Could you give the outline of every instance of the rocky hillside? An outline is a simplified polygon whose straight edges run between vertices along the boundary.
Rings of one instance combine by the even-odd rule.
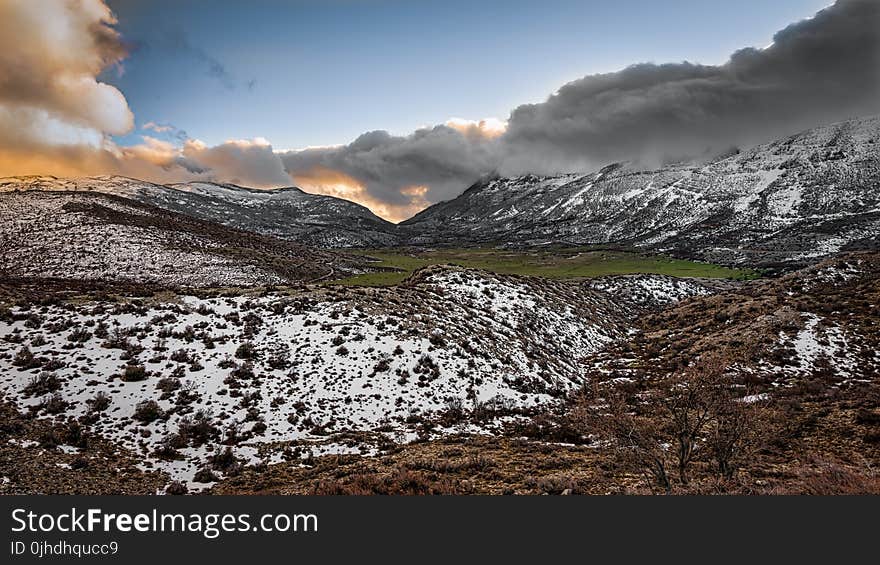
[[[608,293],[574,284],[531,278],[493,275],[466,269],[432,267],[418,272],[401,286],[375,289],[317,287],[294,293],[137,299],[110,302],[99,299],[43,305],[26,302],[0,310],[0,392],[24,410],[53,419],[77,418],[88,430],[144,457],[151,468],[158,468],[196,487],[245,464],[307,458],[328,453],[373,453],[382,446],[466,430],[490,432],[521,411],[556,404],[583,385],[581,359],[622,338],[644,309],[632,304],[618,304]],[[484,416],[461,429],[435,423],[437,416],[450,412],[479,412]],[[665,284],[675,298],[706,291],[700,286]],[[663,287],[663,277],[644,276],[648,287]],[[227,445],[232,451],[222,462],[216,457]]]
[[[880,329],[877,319],[877,306],[880,295],[880,253],[863,252],[843,255],[775,279],[764,279],[733,286],[719,293],[697,292],[694,299],[672,305],[640,319],[639,332],[633,340],[605,350],[595,358],[602,368],[592,378],[631,377],[640,382],[661,374],[675,372],[703,357],[718,355],[732,361],[728,371],[745,380],[760,393],[785,396],[812,384],[815,392],[829,393],[829,388],[846,388],[876,381],[880,373]],[[591,284],[604,286],[601,280]]]
[[[15,457],[47,449],[56,463],[87,471],[64,474],[72,480],[103,472],[108,464],[102,445],[115,444],[121,448],[113,465],[129,467],[132,460],[147,474],[116,486],[127,493],[178,479],[192,491],[217,484],[221,492],[394,492],[405,485],[431,492],[621,492],[646,485],[641,474],[617,461],[592,412],[607,406],[589,396],[617,389],[640,408],[651,394],[669,393],[668,380],[711,356],[723,359],[736,405],[772,410],[781,424],[742,469],[745,478],[725,489],[796,488],[812,456],[846,463],[848,469],[877,462],[878,289],[879,253],[855,253],[774,279],[744,282],[679,279],[657,275],[614,276],[580,282],[500,275],[455,267],[428,267],[397,286],[376,288],[314,286],[272,291],[216,291],[115,298],[93,293],[67,299],[12,299],[0,304],[0,393],[12,409],[29,416],[6,450]],[[7,492],[32,492],[30,477],[3,463],[0,452],[0,471]],[[697,461],[691,489],[716,488],[709,459]],[[860,482],[850,492],[867,492]]]
[[[308,246],[334,248],[383,246],[395,243],[395,226],[376,216],[365,207],[345,200],[328,196],[308,194],[295,187],[270,190],[249,189],[234,185],[202,182],[176,184],[165,186],[123,177],[109,176],[66,179],[46,176],[0,178],[0,193],[14,191],[84,191],[115,195],[235,228],[289,240]]]
[[[612,165],[590,174],[573,174],[545,177],[495,178],[478,183],[453,200],[437,204],[401,224],[413,244],[491,243],[525,245],[549,243],[625,245],[728,264],[770,267],[803,265],[842,250],[877,249],[880,230],[880,118],[875,117],[818,128],[700,165],[671,165],[658,170],[638,170],[627,164]]]
[[[117,282],[167,286],[246,286],[258,284],[281,284],[313,281],[343,273],[360,272],[357,259],[331,252],[313,250],[291,242],[241,231],[105,193],[82,191],[34,191],[0,192],[0,270],[6,279],[32,278]]]
[[[437,420],[450,428],[443,437],[396,446],[375,457],[327,455],[303,465],[291,460],[223,479],[213,491],[229,494],[592,494],[669,492],[689,494],[877,494],[880,490],[876,469],[880,459],[880,335],[877,313],[880,285],[880,253],[853,253],[780,277],[709,289],[687,281],[658,277],[611,277],[583,283],[595,290],[602,289],[616,302],[656,305],[635,318],[626,336],[578,358],[586,386],[569,395],[562,405],[543,404],[533,411],[498,418],[490,436],[472,433],[487,417],[485,410],[467,405],[442,413]],[[679,444],[691,439],[686,474],[679,465]]]

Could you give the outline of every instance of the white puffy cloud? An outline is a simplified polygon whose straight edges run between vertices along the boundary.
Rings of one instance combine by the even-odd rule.
[[[122,93],[114,87],[98,81],[96,77],[101,71],[120,62],[125,56],[125,47],[113,26],[115,19],[103,0],[4,0],[0,5],[0,109],[4,114],[5,126],[12,123],[31,140],[40,140],[48,144],[68,143],[73,130],[90,130],[99,134],[125,134],[133,127],[133,116]]]
[[[117,21],[103,0],[0,0],[0,175],[32,174],[78,175],[101,174],[122,174],[160,182],[206,179],[265,187],[290,185],[290,180],[279,158],[265,139],[233,140],[214,146],[190,139],[171,125],[146,122],[142,128],[160,134],[174,133],[184,144],[180,146],[149,136],[143,136],[141,144],[122,148],[111,141],[111,136],[128,133],[133,127],[133,115],[123,94],[114,87],[98,80],[100,73],[110,67],[121,64],[126,54],[125,46],[114,26]]]

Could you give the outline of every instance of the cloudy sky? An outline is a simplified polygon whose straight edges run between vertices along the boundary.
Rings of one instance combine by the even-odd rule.
[[[265,188],[295,184],[308,190],[353,199],[396,222],[437,201],[454,197],[482,175],[587,171],[617,160],[639,161],[647,166],[765,140],[822,123],[880,112],[880,0],[764,0],[655,2],[651,0],[504,0],[431,2],[416,0],[189,1],[153,0],[0,0],[0,175],[37,174],[73,175],[122,174],[159,182],[204,179]]]

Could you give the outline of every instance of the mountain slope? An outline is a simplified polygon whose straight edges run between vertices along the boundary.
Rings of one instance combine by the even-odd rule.
[[[120,196],[155,206],[235,228],[295,241],[304,245],[323,247],[364,247],[388,245],[395,241],[395,225],[376,216],[367,208],[349,201],[328,196],[308,194],[295,187],[269,190],[250,189],[234,185],[203,182],[185,183],[164,186],[119,176],[106,176],[66,179],[46,176],[0,178],[0,192],[36,190],[47,191],[89,191]]]
[[[744,264],[769,267],[805,264],[839,251],[877,247],[880,230],[880,118],[874,117],[818,128],[702,165],[671,165],[658,170],[642,171],[620,164],[608,166],[595,173],[491,179],[475,184],[456,199],[432,206],[401,224],[412,244],[510,243],[523,245],[548,243],[583,244],[612,244],[632,246],[730,264]]]
[[[678,302],[639,318],[638,338],[604,350],[589,360],[604,369],[591,376],[624,376],[647,380],[656,375],[673,372],[704,357],[717,356],[732,360],[729,373],[751,378],[751,385],[762,384],[758,392],[783,396],[793,393],[785,387],[802,386],[808,379],[826,379],[838,386],[857,386],[861,383],[876,382],[880,373],[880,333],[877,320],[877,304],[880,297],[880,252],[856,252],[843,254],[777,278],[767,278],[732,286],[720,292],[691,292],[692,300]],[[610,292],[615,290],[611,281],[592,281],[592,286]],[[818,389],[824,395],[827,388]]]
[[[112,195],[94,192],[34,191],[0,193],[0,270],[6,278],[38,277],[78,280],[120,281],[143,284],[198,286],[244,286],[258,284],[279,284],[314,280],[340,273],[358,272],[355,259],[330,252],[312,250],[290,242],[237,230]]]
[[[371,290],[312,287],[300,292],[206,298],[179,295],[172,300],[79,301],[52,306],[0,308],[0,334],[12,337],[0,341],[0,394],[10,397],[21,410],[80,418],[89,431],[114,440],[179,479],[189,479],[221,449],[221,438],[239,461],[296,459],[326,453],[368,452],[374,447],[350,440],[375,435],[380,444],[449,432],[422,424],[451,408],[480,407],[486,415],[480,429],[494,428],[497,418],[539,405],[557,405],[565,394],[582,386],[580,359],[625,335],[640,310],[629,305],[620,306],[606,293],[565,283],[534,278],[501,276],[458,268],[431,267],[418,272],[402,286]],[[95,395],[102,390],[106,395],[102,408],[93,409]],[[203,439],[185,430],[199,423]],[[143,406],[159,409],[145,414]]]
[[[379,218],[363,206],[337,198],[308,194],[296,188],[257,190],[231,185],[199,182],[163,186],[121,177],[59,179],[52,177],[24,177],[0,179],[0,191],[89,191],[115,195],[240,229],[320,247],[382,247],[400,245],[474,245],[479,244],[542,245],[547,243],[633,247],[725,264],[791,269],[839,252],[880,247],[880,118],[872,117],[821,127],[703,164],[674,164],[655,170],[641,170],[630,164],[613,164],[593,173],[489,179],[475,184],[454,200],[436,204],[397,226]]]
[[[246,471],[217,483],[212,492],[227,494],[387,494],[416,493],[521,494],[619,494],[666,492],[646,465],[662,465],[676,481],[676,431],[687,425],[697,439],[687,484],[672,482],[673,492],[692,494],[878,494],[880,485],[875,469],[880,461],[880,336],[876,312],[880,291],[880,253],[852,253],[777,278],[753,281],[706,293],[640,315],[625,339],[613,341],[579,360],[587,386],[567,398],[564,406],[508,418],[487,437],[467,432],[396,446],[377,457],[316,457],[305,466],[297,459]],[[592,280],[617,302],[630,289],[651,289],[651,299],[684,292],[692,281],[637,277]],[[458,431],[485,421],[485,411],[465,408],[442,416],[440,422],[454,421]],[[724,478],[718,463],[718,439],[736,448],[733,477]],[[690,387],[678,379],[712,367],[712,358],[725,373]],[[694,425],[691,416],[716,412],[708,426]],[[611,430],[620,429],[619,439],[608,439],[609,418]]]

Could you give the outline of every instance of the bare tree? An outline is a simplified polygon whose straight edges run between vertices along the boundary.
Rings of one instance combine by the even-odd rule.
[[[767,443],[774,432],[774,412],[768,408],[766,400],[760,398],[747,401],[735,397],[728,392],[716,404],[713,426],[705,441],[715,462],[718,473],[725,479],[732,479],[740,467],[758,450]]]
[[[595,388],[591,394],[585,394],[583,401],[589,404],[595,416],[589,422],[592,431],[607,440],[616,454],[627,464],[645,474],[653,487],[659,487],[666,492],[673,490],[669,469],[675,469],[678,481],[683,485],[691,483],[691,466],[696,459],[712,460],[721,478],[730,479],[747,458],[768,439],[771,430],[769,413],[763,401],[746,402],[735,394],[731,378],[726,373],[731,364],[726,357],[709,354],[687,369],[650,384],[651,389],[627,398],[613,386],[601,391]]]
[[[650,484],[660,488],[667,493],[671,492],[672,486],[668,470],[668,453],[664,446],[664,434],[662,428],[657,425],[655,420],[649,416],[633,414],[619,397],[614,397],[609,404],[609,412],[598,420],[603,424],[597,429],[610,440],[619,456],[627,463],[639,469],[649,480]]]
[[[625,389],[614,387],[602,387],[594,380],[592,386],[585,387],[580,391],[576,406],[571,411],[570,423],[583,427],[588,434],[596,436],[606,443],[622,464],[642,474],[652,490],[659,489],[667,494],[673,489],[669,471],[671,463],[666,432],[656,416],[656,404],[652,402],[640,402],[629,395]]]
[[[669,418],[667,426],[676,446],[676,455],[679,480],[686,485],[690,480],[688,469],[701,445],[701,438],[718,411],[718,401],[724,397],[718,390],[729,387],[724,378],[724,372],[728,365],[725,359],[713,356],[701,360],[686,370],[682,374],[673,376],[664,386],[664,390],[659,391],[660,403],[664,406]]]

